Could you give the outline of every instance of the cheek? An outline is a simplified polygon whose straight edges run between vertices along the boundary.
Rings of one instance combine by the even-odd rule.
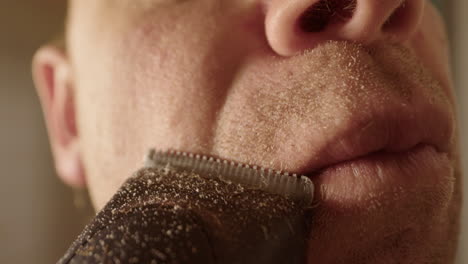
[[[191,125],[184,121],[182,102],[186,96],[190,99],[190,90],[184,88],[187,79],[176,74],[182,71],[171,63],[171,50],[153,45],[151,48],[134,39],[128,43],[117,34],[104,44],[96,45],[88,50],[88,54],[80,56],[76,61],[77,65],[78,93],[77,99],[78,105],[80,136],[82,141],[84,162],[87,170],[89,186],[92,195],[98,205],[108,200],[118,187],[137,169],[142,165],[143,155],[152,147],[162,148],[173,147],[180,147],[185,137],[178,133]],[[95,63],[91,62],[82,58],[92,58]],[[168,131],[174,132],[171,136]],[[127,45],[125,49],[120,46]]]
[[[114,91],[122,95],[113,107],[118,107],[127,111],[129,120],[137,117],[141,122],[137,128],[133,121],[129,122],[130,126],[137,130],[130,132],[139,136],[141,140],[146,140],[147,147],[154,146],[161,148],[173,148],[186,149],[191,143],[203,149],[208,142],[209,132],[200,125],[209,122],[212,118],[212,92],[215,80],[208,80],[208,76],[212,75],[212,61],[207,60],[210,55],[209,47],[197,42],[196,38],[200,32],[195,35],[183,27],[170,27],[150,21],[145,21],[144,25],[138,25],[128,33],[119,37],[119,44],[115,47],[113,56],[120,61],[113,63],[111,86]],[[209,43],[207,40],[200,43]],[[187,142],[189,138],[193,142]]]
[[[454,94],[450,68],[448,37],[445,28],[444,21],[438,12],[431,4],[427,4],[425,8],[424,16],[423,16],[420,28],[413,38],[409,43],[422,62],[434,75],[444,88],[446,93],[454,104]]]
[[[123,23],[109,31],[101,33],[91,27],[79,29],[73,38],[73,59],[76,68],[77,94],[80,135],[82,141],[84,162],[87,170],[91,192],[96,189],[95,200],[106,201],[122,182],[142,164],[142,156],[152,147],[163,149],[172,148],[195,152],[207,152],[212,143],[212,132],[218,109],[222,106],[223,98],[241,60],[241,52],[231,48],[229,54],[222,56],[220,46],[225,46],[225,34],[219,30],[228,27],[220,26],[215,17],[201,13],[195,14],[186,10],[187,16],[177,16],[169,12],[160,15],[156,14],[132,21],[127,24]],[[89,43],[90,40],[100,39],[98,43]],[[172,21],[172,23],[161,23],[161,21]]]
[[[240,19],[227,19],[221,15],[229,16],[229,13],[220,11],[214,12],[210,6],[196,7],[189,4],[176,10],[149,15],[135,21],[124,34],[116,35],[111,56],[119,60],[112,63],[112,77],[109,86],[123,96],[119,99],[120,108],[125,109],[130,113],[128,117],[137,116],[142,119],[142,124],[135,132],[142,140],[147,139],[142,146],[155,146],[162,149],[172,148],[195,152],[209,152],[213,144],[213,135],[219,112],[223,106],[226,98],[247,53],[245,46],[239,44],[246,40],[240,36],[242,29],[227,23],[239,23]],[[195,8],[199,11],[195,13],[190,11]]]

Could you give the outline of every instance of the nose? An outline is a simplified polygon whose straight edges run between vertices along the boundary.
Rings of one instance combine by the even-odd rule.
[[[290,56],[307,49],[311,49],[324,42],[331,40],[344,40],[366,44],[385,38],[397,42],[402,42],[410,38],[417,29],[422,17],[425,0],[270,0],[266,6],[266,34],[270,46],[278,55]]]

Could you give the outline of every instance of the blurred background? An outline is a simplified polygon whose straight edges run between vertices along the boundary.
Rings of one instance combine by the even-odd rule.
[[[2,179],[0,185],[0,263],[55,263],[82,229],[92,214],[85,193],[67,188],[57,178],[54,171],[39,103],[33,88],[30,71],[31,58],[38,47],[52,38],[62,28],[65,12],[65,0],[0,0],[0,171]],[[468,67],[468,0],[446,0],[440,4],[446,16],[452,40],[454,73],[458,96],[461,125],[461,136],[468,135],[468,75],[465,71]],[[465,203],[463,231],[457,264],[468,263],[468,203]],[[464,136],[463,141],[465,171],[468,171],[468,139]],[[465,194],[468,195],[468,180],[464,180]]]
[[[74,198],[82,198],[64,185],[55,176],[40,107],[34,91],[30,70],[31,59],[35,50],[57,33],[63,24],[65,4],[65,0],[0,0],[0,171],[1,175],[0,194],[0,263],[22,264],[27,263],[55,263],[69,246],[72,240],[82,229],[90,213],[90,208],[77,209]]]

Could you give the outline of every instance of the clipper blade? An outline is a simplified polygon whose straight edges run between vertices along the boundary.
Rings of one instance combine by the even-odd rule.
[[[295,201],[307,204],[312,204],[314,193],[314,184],[309,178],[303,175],[292,174],[265,168],[226,160],[207,156],[184,152],[170,150],[166,151],[158,151],[153,149],[147,154],[145,167],[191,172],[205,178],[218,180],[229,183],[239,184],[245,188],[262,190],[263,191],[284,196]]]

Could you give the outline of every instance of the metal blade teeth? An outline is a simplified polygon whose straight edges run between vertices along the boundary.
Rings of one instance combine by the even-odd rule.
[[[311,180],[306,176],[289,173],[246,164],[238,163],[208,156],[190,153],[171,150],[163,152],[152,149],[147,155],[145,162],[145,166],[154,168],[165,169],[169,168],[179,170],[196,173],[203,177],[239,184],[250,188],[263,190],[271,193],[283,195],[295,200],[311,203],[313,199],[314,191],[314,186]]]

